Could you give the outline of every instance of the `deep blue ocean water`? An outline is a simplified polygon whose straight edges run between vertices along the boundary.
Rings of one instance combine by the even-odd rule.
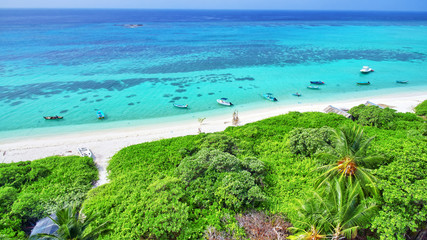
[[[240,110],[269,107],[273,104],[290,105],[402,92],[427,91],[427,13],[407,12],[248,11],[168,10],[72,10],[48,9],[26,10],[0,9],[0,138],[7,138],[13,135],[52,134],[68,131],[129,125],[134,120],[150,120],[155,123],[161,117],[176,117],[190,119]],[[216,103],[216,98],[227,97],[236,105],[232,108],[224,108]],[[327,82],[319,91],[308,90],[306,87],[316,80]],[[260,96],[266,92],[272,92],[279,99],[279,103],[270,103]],[[359,71],[364,64],[376,69],[373,73],[362,75]],[[60,121],[45,121],[42,116],[60,115],[65,117]],[[95,113],[97,109],[102,109],[108,117],[103,121],[98,121]],[[186,110],[174,108],[173,103],[187,103],[191,107]],[[357,86],[356,81],[371,81],[371,86]],[[409,80],[408,85],[396,84],[396,80]],[[300,99],[290,95],[297,91],[303,94]],[[143,24],[139,27],[130,27],[130,24]]]

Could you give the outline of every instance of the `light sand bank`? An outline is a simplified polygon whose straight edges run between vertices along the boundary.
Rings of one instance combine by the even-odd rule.
[[[3,141],[0,145],[0,163],[7,163],[20,161],[33,160],[56,155],[65,156],[74,155],[78,155],[77,147],[87,147],[91,149],[94,155],[94,160],[100,172],[100,179],[97,185],[101,185],[108,182],[106,169],[109,159],[122,148],[139,143],[174,137],[197,134],[199,126],[203,132],[214,132],[221,131],[231,125],[232,115],[225,115],[207,118],[201,126],[197,120],[192,120],[170,123],[115,129],[101,130],[94,132],[86,132],[47,137],[43,137],[28,139],[21,139],[14,141]],[[239,112],[240,125],[287,113],[291,111],[307,112],[308,111],[317,111],[322,112],[329,104],[339,108],[350,108],[364,103],[368,100],[377,104],[385,104],[400,112],[413,112],[413,108],[420,103],[427,99],[427,91],[424,93],[417,93],[416,95],[406,94],[399,94],[387,96],[373,97],[347,101],[339,100],[333,102],[314,104],[304,104],[289,106],[283,106]]]

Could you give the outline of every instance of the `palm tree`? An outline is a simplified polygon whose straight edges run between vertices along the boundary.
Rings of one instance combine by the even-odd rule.
[[[30,240],[41,239],[75,240],[95,240],[100,234],[109,230],[105,227],[110,223],[106,222],[100,225],[93,229],[88,230],[89,225],[95,221],[95,215],[89,215],[85,216],[80,212],[78,207],[74,206],[70,206],[70,207],[59,210],[56,213],[57,220],[49,217],[59,228],[55,235],[49,234],[38,234],[31,237],[30,236]]]
[[[376,166],[379,162],[383,161],[383,157],[377,156],[368,156],[367,151],[374,137],[368,138],[364,137],[363,129],[354,125],[353,127],[349,126],[346,126],[337,131],[336,129],[334,132],[334,147],[332,148],[332,153],[324,153],[320,155],[333,161],[329,164],[318,169],[325,172],[318,178],[316,185],[321,186],[333,178],[337,177],[341,180],[352,182],[354,178],[359,181],[364,191],[375,195],[378,194],[378,190],[376,186],[377,179],[371,174],[371,170],[369,168]]]
[[[314,192],[312,196],[298,206],[297,211],[301,218],[304,225],[311,226],[309,231],[305,231],[298,235],[293,239],[317,239],[326,238],[335,240],[346,239],[351,239],[356,237],[358,229],[369,223],[371,218],[377,209],[376,205],[363,202],[364,195],[359,183],[346,184],[342,181],[335,179],[331,182],[326,182],[321,194]],[[327,235],[320,235],[317,229],[324,229]]]

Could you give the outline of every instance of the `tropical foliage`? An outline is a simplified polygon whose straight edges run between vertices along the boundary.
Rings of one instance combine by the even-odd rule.
[[[427,116],[427,100],[423,101],[422,103],[415,107],[415,113],[419,116]]]
[[[88,228],[89,226],[94,220],[96,216],[94,215],[85,215],[81,213],[76,205],[61,209],[55,212],[55,218],[49,217],[58,227],[58,230],[53,234],[39,234],[31,236],[28,240],[46,240],[50,239],[65,240],[95,240],[102,232],[106,232],[108,231],[107,227],[108,223],[107,222],[100,225],[95,228],[91,229]]]
[[[253,231],[264,232],[262,226],[274,226],[268,234],[277,239],[279,226],[286,228],[294,224],[294,239],[351,238],[357,233],[358,237],[376,239],[405,239],[416,236],[425,226],[427,215],[427,148],[425,120],[411,113],[396,113],[386,109],[358,107],[350,111],[368,110],[376,116],[373,122],[360,116],[355,122],[335,114],[295,112],[238,127],[230,127],[221,133],[187,136],[134,145],[121,150],[111,160],[108,168],[110,183],[93,189],[86,195],[82,195],[85,214],[99,214],[88,228],[93,229],[106,222],[111,222],[111,232],[102,234],[98,239],[196,239],[222,237],[234,239],[262,238]],[[36,198],[32,195],[22,195],[20,183],[28,184],[28,179],[41,179],[46,170],[40,169],[31,174],[31,178],[7,173],[0,175],[0,179],[6,179],[9,185],[0,187],[0,208],[4,212],[10,211],[10,202],[19,197]],[[253,212],[262,213],[266,216],[284,216],[273,220],[267,217],[250,217]],[[64,190],[64,196],[55,198],[72,200]],[[18,216],[7,220],[24,221]],[[62,205],[59,200],[48,206]],[[287,229],[282,229],[281,236],[288,234]]]
[[[70,202],[82,203],[86,196],[87,191],[91,189],[93,180],[97,179],[98,173],[91,158],[71,157],[51,157],[34,161],[5,164],[0,164],[0,234],[1,238],[20,239],[26,238],[24,230],[28,230],[28,226],[34,225],[36,221],[48,215],[65,206]]]
[[[385,127],[392,121],[395,116],[394,117],[395,110],[389,108],[381,109],[380,107],[371,105],[372,106],[367,106],[363,104],[360,105],[352,108],[349,112],[356,120],[359,124],[366,126]]]
[[[323,158],[327,157],[331,163],[318,169],[325,172],[319,176],[319,178],[317,185],[319,186],[334,178],[338,178],[342,181],[350,182],[358,181],[364,190],[373,194],[378,194],[378,192],[376,184],[377,180],[371,173],[370,169],[378,165],[384,159],[380,156],[369,156],[367,153],[369,147],[374,137],[368,138],[365,137],[362,128],[355,125],[351,126],[345,126],[334,132],[333,142],[335,147],[332,147],[332,153],[321,154]]]

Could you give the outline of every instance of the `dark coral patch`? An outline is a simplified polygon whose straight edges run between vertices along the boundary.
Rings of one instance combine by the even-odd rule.
[[[70,98],[70,96],[68,95],[66,95],[62,98]]]
[[[197,97],[201,97],[203,95],[201,94],[197,94]]]
[[[183,97],[183,99],[188,99],[188,97]]]
[[[136,94],[134,94],[126,96],[126,98],[131,98],[136,96]]]
[[[70,110],[64,110],[60,111],[61,114],[64,113],[68,112]]]
[[[73,108],[78,108],[80,106],[75,105],[77,106],[73,106]]]
[[[18,101],[10,103],[10,106],[15,106],[23,103],[23,101]]]
[[[100,95],[93,95],[93,97],[98,97]]]
[[[176,89],[175,92],[179,92],[179,93],[188,91],[185,89]]]
[[[209,95],[213,95],[215,94],[211,92],[209,93],[207,94]]]
[[[113,96],[109,95],[105,95],[107,96],[104,96],[104,98],[111,98]]]
[[[103,101],[103,99],[96,99],[96,103],[97,102]]]
[[[173,94],[164,94],[163,97],[167,98],[173,96]]]
[[[80,101],[86,101],[87,99],[88,98],[84,98],[80,99]]]
[[[136,105],[132,102],[127,104],[130,106],[134,105]]]
[[[181,99],[181,97],[175,97],[171,100],[177,100]]]

